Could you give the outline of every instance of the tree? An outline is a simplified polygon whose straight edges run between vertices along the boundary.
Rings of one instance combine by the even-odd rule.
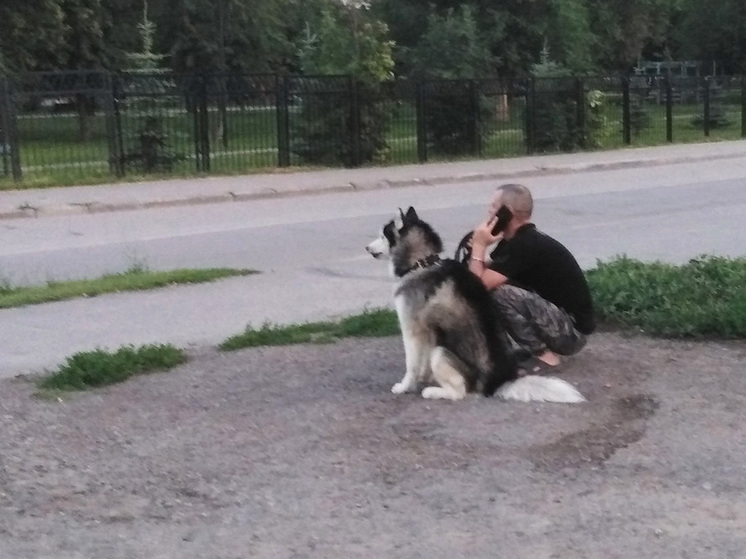
[[[593,67],[592,52],[594,36],[590,28],[590,17],[585,0],[553,0],[549,5],[549,16],[546,28],[543,34],[546,40],[545,44],[552,52],[556,60],[572,71],[578,73],[586,72]]]
[[[683,0],[682,18],[675,35],[683,55],[710,63],[720,63],[726,71],[746,73],[746,4],[741,0],[721,0],[717,2],[709,2],[702,0]]]
[[[324,85],[330,83],[329,79],[311,78],[302,83],[315,83],[321,90],[318,94],[302,96],[300,121],[296,131],[297,142],[293,149],[304,161],[314,163],[328,163],[340,161],[347,165],[354,165],[375,160],[385,159],[387,150],[386,135],[391,111],[381,100],[381,84],[392,79],[394,65],[392,54],[394,43],[388,39],[388,26],[372,18],[366,6],[349,6],[331,3],[324,8],[316,25],[308,25],[300,45],[298,58],[301,70],[308,75],[346,75],[354,77],[353,92],[337,86],[336,93],[323,91]],[[348,106],[351,93],[356,101],[352,108]]]
[[[583,131],[579,129],[577,118],[578,112],[578,91],[570,69],[552,59],[547,41],[542,51],[541,61],[533,65],[531,73],[535,80],[526,109],[533,111],[529,120],[533,125],[529,127],[527,141],[532,148],[539,151],[571,151],[579,147],[583,139]]]
[[[148,0],[143,0],[143,14],[142,19],[137,26],[140,38],[140,50],[128,52],[125,55],[129,63],[129,69],[139,72],[161,72],[163,64],[166,55],[154,53],[154,42],[156,31],[156,25],[149,16],[148,9]]]
[[[679,0],[588,0],[588,5],[591,27],[596,30],[592,48],[596,65],[606,70],[614,70],[627,71],[638,62],[646,50],[655,51],[654,57],[662,57],[663,53],[668,47],[671,22],[676,13],[676,8]]]
[[[472,7],[466,5],[459,10],[448,9],[442,17],[434,12],[430,14],[425,32],[411,51],[409,58],[410,76],[417,78],[444,78],[448,79],[486,77],[494,74],[497,60],[492,54],[477,25],[476,15]]]
[[[173,69],[178,72],[226,72],[255,73],[278,70],[292,55],[292,44],[287,35],[287,24],[295,17],[290,13],[291,0],[157,0],[153,2],[154,18],[160,30],[158,50],[169,53]]]
[[[17,72],[42,69],[46,65],[53,66],[60,62],[64,46],[65,36],[64,14],[58,2],[54,0],[42,0],[32,3],[25,0],[5,0],[0,19],[0,72]]]
[[[472,7],[465,6],[458,10],[449,9],[441,16],[434,12],[430,14],[426,31],[411,52],[409,63],[411,76],[419,80],[435,80],[421,84],[421,97],[424,108],[427,142],[429,150],[438,154],[458,155],[478,151],[482,133],[479,117],[490,111],[490,107],[481,100],[476,83],[465,82],[464,79],[481,78],[495,75],[496,61],[477,25],[475,13]],[[445,79],[462,81],[441,81]]]

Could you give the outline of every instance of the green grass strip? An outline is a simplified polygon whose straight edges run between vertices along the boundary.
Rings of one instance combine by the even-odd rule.
[[[285,345],[305,343],[330,343],[345,337],[376,337],[397,335],[400,331],[395,311],[384,309],[371,309],[365,311],[361,314],[347,317],[339,321],[317,322],[311,322],[281,326],[265,324],[257,330],[249,325],[243,333],[229,338],[219,345],[221,350],[230,351],[251,347]]]
[[[77,353],[67,358],[66,362],[50,375],[40,381],[39,386],[43,390],[64,391],[77,391],[119,383],[135,375],[161,370],[170,369],[187,361],[184,351],[167,343],[162,345],[144,345],[139,347],[125,346],[113,353],[102,350]]]
[[[599,320],[611,326],[636,329],[655,336],[678,338],[721,338],[730,339],[746,337],[746,258],[731,259],[722,257],[701,256],[679,266],[658,262],[646,263],[624,257],[619,257],[607,263],[598,263],[597,267],[586,272]]]
[[[243,276],[258,272],[251,270],[221,268],[199,269],[179,269],[168,271],[150,271],[137,268],[123,273],[106,275],[96,279],[50,282],[42,286],[13,287],[0,285],[0,308],[6,308],[64,300],[81,297],[91,297],[114,292],[145,290],[180,284],[201,283],[233,276]]]

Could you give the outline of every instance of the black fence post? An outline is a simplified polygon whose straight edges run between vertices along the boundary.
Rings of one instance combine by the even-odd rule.
[[[710,136],[710,117],[711,113],[710,100],[710,77],[708,76],[703,79],[704,85],[704,122],[703,126],[705,138]]]
[[[119,112],[118,76],[107,72],[104,76],[104,88],[102,92],[106,115],[105,120],[108,143],[109,158],[109,164],[110,172],[118,177],[124,176],[124,163],[122,137],[121,120]]]
[[[418,82],[416,86],[416,109],[417,131],[417,139],[418,159],[420,163],[428,162],[427,141],[426,106],[426,82]]]
[[[576,80],[577,104],[577,117],[578,139],[578,144],[582,149],[586,149],[586,106],[587,106],[585,94],[585,84],[583,78],[579,77]]]
[[[630,97],[630,80],[629,76],[624,76],[622,79],[622,123],[623,141],[625,145],[631,145],[631,120]]]
[[[193,131],[194,147],[195,169],[198,173],[201,169],[200,126],[199,108],[198,77],[191,76],[189,83],[188,105],[193,115]]]
[[[115,75],[113,79],[113,94],[114,110],[115,124],[117,136],[117,140],[119,149],[119,169],[122,174],[119,176],[124,176],[126,172],[126,159],[124,137],[121,113],[121,107],[122,89],[119,77]]]
[[[673,98],[672,85],[670,75],[665,76],[666,100],[666,132],[667,142],[672,143],[673,141],[673,117],[672,112],[673,106]]]
[[[200,76],[200,98],[199,111],[200,115],[199,120],[200,142],[201,159],[200,164],[202,172],[210,172],[210,145],[209,122],[208,99],[208,87],[207,78],[204,74]]]
[[[353,76],[348,76],[348,87],[350,94],[351,128],[350,126],[351,140],[351,144],[352,153],[351,162],[354,167],[358,167],[361,162],[361,129],[360,125],[361,121],[360,89],[358,80]]]
[[[12,86],[9,80],[5,79],[0,79],[0,126],[2,126],[2,136],[0,136],[0,148],[3,154],[3,165],[5,173],[7,174],[8,159],[10,164],[10,173],[15,181],[20,182],[23,177],[20,155],[20,143],[17,129],[15,105],[13,98]]]
[[[481,114],[479,90],[479,83],[475,80],[470,80],[470,94],[473,114],[471,135],[472,139],[472,147],[474,155],[481,158],[482,154],[481,127]]]
[[[289,126],[288,89],[288,77],[276,75],[276,109],[277,131],[278,153],[278,165],[281,167],[286,167],[290,165],[290,149]]]
[[[2,168],[3,176],[7,177],[11,174],[10,167],[10,146],[8,128],[9,119],[6,108],[6,94],[7,83],[4,77],[0,77],[0,158],[2,161]]]
[[[527,154],[532,155],[535,151],[535,109],[536,105],[535,101],[536,95],[535,77],[530,77],[527,90],[526,109],[526,128]]]
[[[741,136],[746,138],[746,75],[742,75],[741,78]]]

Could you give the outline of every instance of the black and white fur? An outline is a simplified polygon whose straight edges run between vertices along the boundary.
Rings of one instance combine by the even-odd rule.
[[[384,226],[380,237],[365,248],[374,258],[390,258],[391,273],[399,279],[393,296],[402,334],[406,363],[405,374],[401,381],[392,386],[392,393],[399,394],[415,390],[421,384],[429,384],[421,393],[424,398],[461,400],[471,391],[488,396],[496,395],[506,400],[575,403],[585,401],[584,397],[570,384],[558,378],[518,375],[518,365],[491,296],[480,280],[465,267],[454,260],[439,258],[443,248],[441,239],[431,226],[419,218],[411,206],[406,213],[400,212],[400,222],[392,220]]]

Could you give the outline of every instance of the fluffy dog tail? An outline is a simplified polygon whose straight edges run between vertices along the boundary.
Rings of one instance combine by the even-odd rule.
[[[528,375],[505,383],[499,387],[495,393],[497,397],[508,400],[528,402],[579,403],[587,400],[569,383],[556,377],[546,377],[534,375]]]

